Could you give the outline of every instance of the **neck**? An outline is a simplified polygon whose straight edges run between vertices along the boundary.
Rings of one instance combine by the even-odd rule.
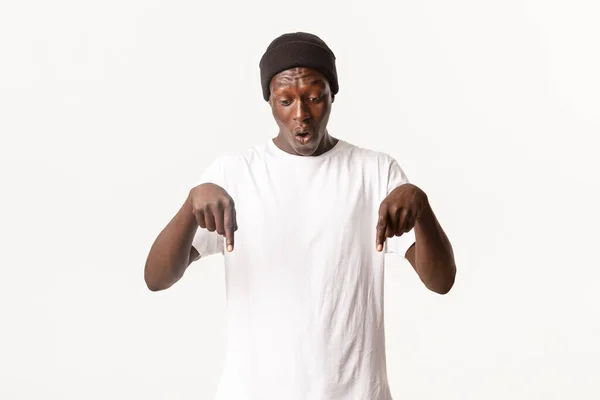
[[[327,152],[333,148],[338,143],[338,139],[331,136],[329,134],[326,130],[322,139],[318,147],[315,151],[311,156],[318,156],[323,154]],[[287,141],[283,133],[280,132],[277,137],[273,139],[274,144],[282,150],[293,155],[298,155],[292,148]]]

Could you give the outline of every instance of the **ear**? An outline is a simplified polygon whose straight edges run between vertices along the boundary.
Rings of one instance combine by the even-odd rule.
[[[331,97],[331,102],[333,103],[335,100],[335,94],[332,94]]]

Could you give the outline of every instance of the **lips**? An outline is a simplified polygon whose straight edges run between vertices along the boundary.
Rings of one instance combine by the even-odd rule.
[[[307,144],[311,139],[311,134],[307,132],[300,132],[295,134],[295,138],[302,144]]]
[[[310,141],[312,136],[311,134],[311,130],[309,125],[299,125],[295,127],[294,132],[295,138],[302,144],[306,144]]]

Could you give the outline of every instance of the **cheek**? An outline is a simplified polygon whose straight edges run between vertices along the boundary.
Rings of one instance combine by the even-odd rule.
[[[313,110],[313,118],[316,120],[321,121],[325,121],[328,119],[330,108],[328,104],[318,104]]]
[[[276,122],[278,126],[282,129],[286,129],[289,124],[289,119],[284,112],[276,111],[278,112],[273,112],[273,115]]]
[[[289,108],[283,108],[277,111],[276,119],[281,123],[285,125],[288,125],[294,123],[293,112],[290,106]]]
[[[276,106],[272,106],[272,114],[275,120],[279,122],[280,121],[284,119],[283,113],[280,107],[278,107],[275,105]]]

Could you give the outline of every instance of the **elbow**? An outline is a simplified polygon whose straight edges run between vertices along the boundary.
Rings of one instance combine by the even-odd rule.
[[[146,266],[144,272],[144,280],[147,287],[150,291],[155,292],[161,291],[166,289],[171,285],[167,285],[162,281],[151,273],[151,269]]]
[[[145,282],[148,289],[153,292],[157,292],[165,289],[164,287],[157,282],[147,278],[146,276],[145,278]]]
[[[440,295],[445,295],[449,293],[453,286],[453,282],[452,284],[448,284],[444,286],[440,286],[435,288],[430,288],[430,290]]]
[[[146,285],[149,290],[153,292],[157,292],[165,289],[165,288],[159,285],[146,280]]]
[[[426,285],[428,289],[440,295],[445,295],[449,293],[453,287],[455,282],[456,274],[456,268],[453,264],[448,274],[440,277],[436,281]]]

